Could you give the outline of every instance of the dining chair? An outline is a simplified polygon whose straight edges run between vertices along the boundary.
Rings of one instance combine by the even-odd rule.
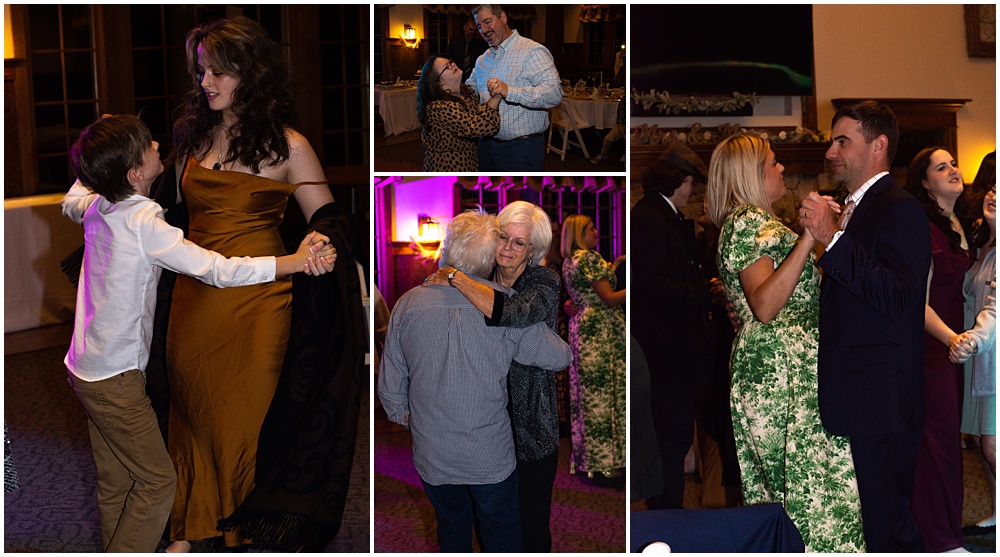
[[[554,152],[560,155],[563,162],[569,146],[576,146],[583,150],[584,158],[591,159],[580,131],[580,125],[586,126],[584,122],[576,117],[569,108],[564,100],[559,106],[551,110],[550,115],[551,122],[546,152]],[[553,144],[553,131],[559,128],[562,139],[562,147],[560,148]],[[570,139],[570,131],[576,135],[576,140]]]

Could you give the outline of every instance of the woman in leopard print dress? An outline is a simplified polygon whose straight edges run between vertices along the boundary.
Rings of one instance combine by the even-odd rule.
[[[499,95],[493,95],[485,104],[480,104],[478,94],[467,86],[461,83],[462,72],[455,62],[442,57],[432,56],[423,66],[418,84],[417,114],[422,125],[422,140],[425,150],[423,170],[427,172],[463,172],[478,171],[477,143],[480,136],[492,136],[498,131],[500,123],[498,107],[501,99]]]

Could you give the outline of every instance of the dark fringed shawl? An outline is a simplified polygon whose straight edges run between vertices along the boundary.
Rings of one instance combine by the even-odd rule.
[[[317,277],[294,274],[292,328],[280,379],[260,433],[254,488],[236,512],[220,521],[219,530],[237,531],[256,545],[282,551],[321,551],[338,533],[343,515],[354,453],[367,347],[367,323],[361,298],[359,277],[350,245],[348,219],[330,203],[316,211],[310,227],[327,235],[339,253],[333,272]],[[175,275],[164,270],[160,280],[150,364],[147,368],[147,390],[165,436],[169,398],[165,353],[166,327]],[[186,205],[176,205],[176,177],[172,163],[165,171],[155,199],[167,210],[166,221],[187,231]]]
[[[343,514],[354,455],[367,348],[366,319],[361,298],[359,276],[350,245],[347,219],[330,204],[316,211],[310,227],[328,235],[338,254],[334,271],[319,277],[296,275],[294,279],[292,328],[281,377],[260,434],[254,489],[238,510],[218,523],[220,530],[237,531],[257,544],[282,551],[322,551],[338,532]]]

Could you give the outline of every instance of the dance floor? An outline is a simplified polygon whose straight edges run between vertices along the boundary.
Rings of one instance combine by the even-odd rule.
[[[422,489],[420,479],[412,465],[411,456],[410,434],[387,421],[380,407],[375,409],[374,432],[375,551],[401,553],[438,551],[434,511]],[[551,525],[553,540],[553,552],[598,553],[626,553],[626,503],[624,490],[598,486],[584,476],[570,474],[568,461],[570,442],[565,438],[560,441],[558,470],[554,487]]]

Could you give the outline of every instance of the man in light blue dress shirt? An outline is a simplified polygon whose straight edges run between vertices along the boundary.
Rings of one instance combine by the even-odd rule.
[[[413,462],[436,513],[440,551],[472,553],[473,520],[478,524],[479,548],[485,552],[521,552],[521,531],[514,442],[508,411],[507,374],[512,360],[549,371],[565,368],[573,357],[569,348],[544,322],[525,328],[487,327],[480,311],[454,287],[432,285],[411,289],[400,298],[392,311],[378,381],[378,395],[390,420],[408,426],[412,435]],[[441,266],[451,266],[478,280],[491,271],[501,230],[495,216],[468,211],[453,218],[443,244]],[[494,289],[511,292],[497,283],[481,280]]]
[[[498,92],[504,100],[499,107],[501,124],[499,132],[491,138],[482,138],[479,145],[479,159],[480,171],[542,171],[545,152],[544,132],[549,128],[549,109],[558,106],[562,101],[562,86],[552,55],[546,47],[511,30],[507,23],[507,16],[501,5],[476,5],[472,12],[480,33],[490,47],[476,62],[474,70],[466,82],[485,101]]]

